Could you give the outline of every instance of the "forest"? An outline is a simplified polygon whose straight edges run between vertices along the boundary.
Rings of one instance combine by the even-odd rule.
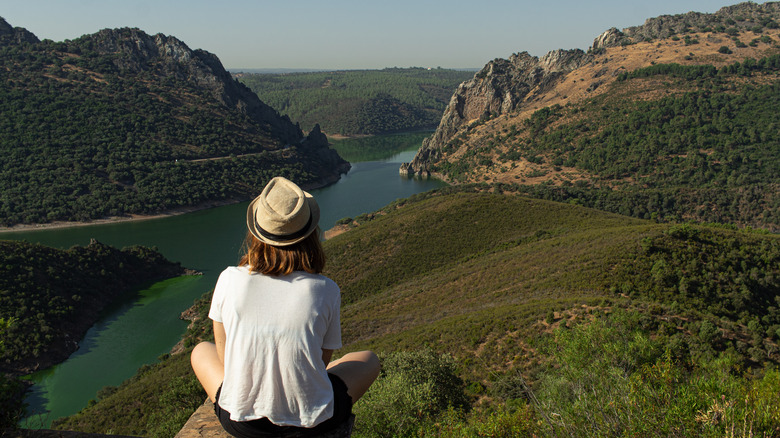
[[[73,41],[12,44],[0,47],[0,140],[0,226],[57,221],[81,221],[109,216],[152,213],[216,201],[244,199],[257,192],[272,175],[282,174],[302,184],[313,183],[338,172],[301,146],[286,144],[271,125],[222,104],[207,90],[165,73],[167,67],[160,62],[145,66],[139,73],[127,74],[113,62],[121,55],[99,54],[90,35]]]
[[[662,220],[695,220],[705,222],[722,222],[780,230],[780,162],[777,157],[780,150],[780,86],[775,79],[780,69],[780,56],[775,55],[758,60],[750,59],[716,69],[712,66],[656,65],[620,75],[611,93],[573,105],[545,107],[521,123],[511,125],[472,148],[461,159],[436,163],[433,170],[456,182],[489,169],[506,172],[517,159],[539,165],[538,175],[565,169],[576,171],[585,176],[578,179],[562,179],[559,184],[526,185],[520,179],[506,188],[546,199],[576,203],[632,216]],[[656,89],[660,87],[675,91],[659,99],[626,99],[627,94]],[[452,140],[443,152],[455,151],[470,135],[468,130]]]
[[[355,70],[323,72],[272,74],[239,74],[239,80],[251,88],[265,103],[299,123],[305,131],[317,124],[327,133],[347,135],[376,134],[435,128],[441,118],[442,113],[454,91],[459,84],[473,77],[475,72],[443,69],[407,68],[387,68],[382,70]]]

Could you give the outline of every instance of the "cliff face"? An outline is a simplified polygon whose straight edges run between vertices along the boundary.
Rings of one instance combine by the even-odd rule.
[[[400,174],[429,176],[428,164],[439,158],[439,151],[461,129],[473,120],[484,119],[511,112],[549,90],[565,75],[589,60],[589,56],[580,49],[551,51],[541,58],[532,56],[525,52],[514,54],[508,59],[497,59],[490,62],[470,80],[461,84],[453,95],[433,136],[425,140],[420,150],[411,163],[402,163]]]

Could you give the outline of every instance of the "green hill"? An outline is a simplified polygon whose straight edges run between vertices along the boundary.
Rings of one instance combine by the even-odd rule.
[[[356,436],[377,436],[374,421],[390,435],[477,436],[488,425],[508,436],[519,429],[545,437],[574,428],[607,436],[620,436],[609,427],[640,433],[640,427],[668,427],[677,420],[681,436],[717,436],[730,423],[704,424],[695,419],[697,410],[707,411],[723,394],[733,406],[734,418],[764,404],[780,403],[772,388],[780,389],[780,376],[772,371],[780,359],[780,238],[773,236],[705,226],[659,224],[581,207],[491,192],[487,186],[442,189],[399,201],[374,214],[354,218],[352,229],[324,243],[328,257],[327,274],[339,283],[343,292],[342,322],[346,351],[369,347],[392,359],[401,352],[425,350],[452,354],[472,411],[434,411],[418,417],[402,409],[409,397],[424,404],[425,394],[379,382],[374,394],[359,403]],[[157,373],[187,361],[177,354],[119,388],[93,406],[59,424],[59,428],[95,431],[111,429],[132,435],[150,430],[149,415],[161,409],[183,420],[182,405],[171,395],[150,397],[146,407],[129,402],[148,382],[163,378]],[[589,373],[587,383],[596,398],[591,404],[574,403],[565,395],[578,387],[574,372]],[[641,420],[603,418],[592,403],[606,399]],[[191,328],[186,346],[208,335],[208,294],[199,306],[202,319]],[[104,424],[109,412],[126,412],[128,416],[148,419],[125,427]],[[166,392],[202,397],[196,385],[179,377]],[[670,408],[680,410],[678,418],[653,411],[661,397],[671,397]],[[603,430],[581,422],[585,406],[603,421]],[[780,418],[762,415],[760,430],[771,431],[780,425]],[[743,395],[752,388],[770,388],[747,401]],[[553,412],[566,416],[553,425],[543,420]],[[380,419],[397,417],[405,426]],[[634,405],[616,395],[632,395]],[[393,367],[380,381],[392,379]],[[759,430],[757,413],[752,419]],[[683,399],[677,391],[690,393]]]
[[[287,115],[307,130],[317,124],[327,133],[344,135],[377,134],[420,129],[430,129],[436,126],[453,91],[460,83],[473,76],[473,72],[442,69],[406,68],[388,68],[381,70],[366,70],[273,74],[238,74],[239,80],[251,88],[262,100],[281,113]]]
[[[175,38],[159,34],[151,36],[137,29],[108,29],[65,42],[41,41],[23,29],[13,29],[0,17],[0,156],[0,226],[57,221],[80,221],[111,216],[153,213],[247,199],[259,192],[270,177],[282,174],[309,188],[333,182],[350,166],[328,147],[326,138],[316,128],[306,137],[297,126],[258,99],[248,88],[233,80],[213,54],[200,50],[192,50]]]
[[[24,242],[0,241],[0,409],[0,430],[16,423],[22,404],[24,385],[14,377],[49,367],[64,360],[78,348],[78,343],[87,331],[98,319],[105,308],[145,284],[159,280],[189,273],[177,263],[170,262],[155,250],[138,246],[129,247],[121,250],[93,241],[89,245],[62,250]]]
[[[0,335],[0,341],[4,347],[0,356],[0,371],[22,374],[46,368],[63,360],[78,348],[78,342],[88,328],[92,326],[106,306],[143,284],[184,274],[185,270],[180,264],[167,261],[157,250],[136,246],[120,250],[93,240],[88,246],[76,246],[65,251],[40,245],[14,241],[0,241],[0,319],[13,322]]]

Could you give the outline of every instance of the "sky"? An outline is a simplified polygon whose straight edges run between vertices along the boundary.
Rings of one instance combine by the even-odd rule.
[[[646,18],[692,11],[710,13],[740,1],[710,0],[535,0],[381,0],[11,0],[0,0],[0,15],[12,26],[25,28],[41,39],[63,41],[108,28],[133,27],[151,34],[160,33],[178,38],[192,49],[202,49],[217,55],[227,69],[235,71],[243,69],[377,69],[392,67],[480,68],[494,58],[507,58],[514,53],[526,51],[537,57],[556,49],[588,49],[594,38],[611,27],[624,28],[643,24]]]

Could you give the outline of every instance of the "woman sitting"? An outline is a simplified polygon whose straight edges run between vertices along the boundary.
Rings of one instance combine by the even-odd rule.
[[[340,289],[333,281],[321,274],[326,260],[318,237],[319,206],[312,196],[287,179],[276,177],[270,181],[259,196],[250,203],[247,212],[246,252],[236,267],[229,267],[222,272],[214,290],[209,316],[213,321],[215,343],[203,342],[196,346],[191,355],[191,363],[197,377],[214,404],[216,414],[225,430],[237,437],[288,436],[318,435],[335,429],[350,417],[352,404],[365,393],[378,375],[380,366],[377,356],[369,351],[349,353],[335,361],[330,362],[333,351],[342,346],[340,324]]]

